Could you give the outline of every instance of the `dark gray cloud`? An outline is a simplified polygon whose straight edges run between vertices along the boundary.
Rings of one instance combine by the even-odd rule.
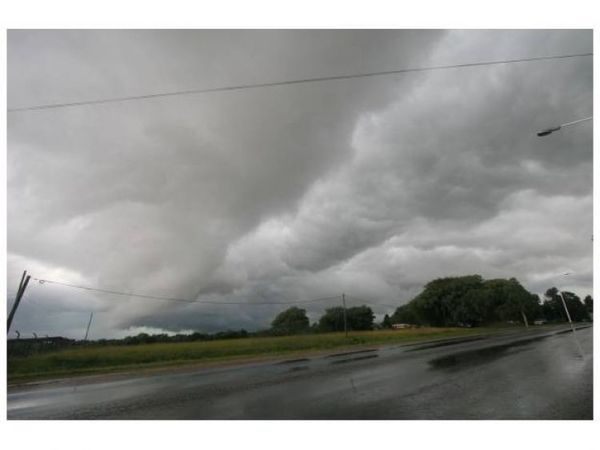
[[[37,276],[121,290],[214,301],[287,301],[344,293],[371,300],[379,313],[408,300],[432,277],[478,273],[487,276],[515,276],[536,293],[556,284],[584,295],[591,292],[592,176],[592,137],[590,121],[541,139],[534,134],[544,127],[592,115],[592,58],[582,58],[422,73],[383,78],[331,82],[10,114],[8,125],[8,297],[24,267]],[[592,51],[591,31],[270,30],[266,31],[10,31],[8,46],[8,101],[10,107],[166,91],[410,67]],[[34,285],[14,324],[17,329],[79,334],[91,309],[98,313],[96,334],[121,335],[137,327],[178,330],[265,326],[278,307],[190,305],[95,295],[48,285]],[[316,318],[326,304],[307,304],[310,314]],[[566,271],[575,273],[566,280],[556,276]]]

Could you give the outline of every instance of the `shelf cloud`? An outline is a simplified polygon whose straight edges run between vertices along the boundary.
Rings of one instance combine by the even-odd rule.
[[[8,113],[8,298],[13,299],[21,272],[26,268],[33,276],[120,291],[242,305],[180,303],[111,295],[48,284],[31,283],[12,326],[22,332],[82,337],[90,311],[95,311],[91,338],[122,336],[141,330],[212,331],[233,328],[255,329],[267,326],[282,307],[252,303],[305,300],[341,294],[368,302],[379,316],[408,301],[432,278],[478,273],[485,277],[517,277],[531,292],[542,293],[552,285],[585,296],[592,291],[592,122],[585,122],[540,139],[535,133],[551,126],[592,115],[592,57],[584,57],[282,86]],[[8,106],[12,107],[163,92],[462,63],[590,52],[593,32],[584,30],[481,31],[439,30],[93,30],[13,30],[8,32]],[[303,305],[314,319],[337,300]]]

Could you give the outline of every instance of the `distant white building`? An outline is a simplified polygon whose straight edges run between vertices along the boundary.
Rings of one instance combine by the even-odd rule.
[[[399,329],[412,328],[413,326],[414,325],[403,323],[395,323],[397,324],[392,324],[392,328],[395,329]]]

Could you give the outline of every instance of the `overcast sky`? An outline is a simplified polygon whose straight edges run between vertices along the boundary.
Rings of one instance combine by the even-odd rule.
[[[121,291],[215,302],[242,302],[248,305],[189,304],[107,295],[32,281],[12,325],[15,331],[82,338],[90,311],[95,311],[91,338],[122,336],[143,331],[211,331],[243,327],[250,330],[267,326],[281,306],[252,306],[257,302],[284,302],[347,294],[351,305],[369,302],[379,317],[418,294],[427,282],[437,277],[481,274],[484,278],[515,277],[530,291],[541,294],[552,285],[584,296],[592,293],[592,122],[585,122],[539,139],[539,130],[592,115],[592,57],[574,58],[172,97],[8,114],[8,298],[11,305],[23,269],[35,277]],[[440,31],[402,30],[237,31],[9,31],[8,36],[8,108],[172,91],[471,62],[592,52],[592,31]],[[304,304],[313,320],[340,300]]]

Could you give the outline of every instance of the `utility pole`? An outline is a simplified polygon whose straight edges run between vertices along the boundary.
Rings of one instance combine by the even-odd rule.
[[[571,319],[564,297],[561,291],[559,291],[559,294],[561,298],[563,306],[565,310],[573,335],[574,338],[581,356],[582,357],[584,356],[583,351],[579,342],[577,338],[576,332]]]
[[[26,271],[24,271],[21,280],[16,296],[15,301],[9,314],[7,322],[7,334],[8,334],[15,314],[20,302],[29,282],[30,278]]]
[[[87,341],[89,331],[93,316],[93,312],[91,312],[89,320],[86,331],[84,339],[84,341]]]
[[[343,309],[344,327],[345,337],[348,337],[347,323],[346,304],[345,299],[345,295],[343,292],[342,297]]]

